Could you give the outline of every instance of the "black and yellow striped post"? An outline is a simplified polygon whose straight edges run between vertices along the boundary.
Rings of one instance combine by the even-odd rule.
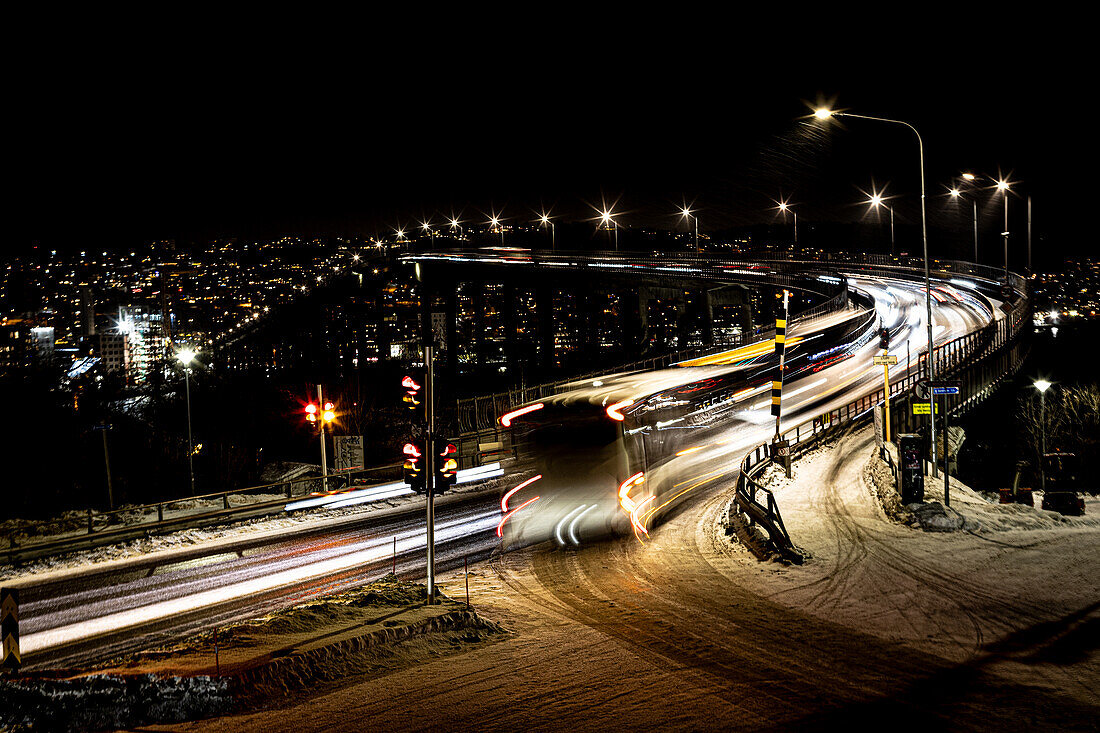
[[[0,639],[2,639],[2,657],[0,657],[0,667],[14,672],[18,671],[21,665],[21,660],[19,648],[18,619],[18,590],[11,588],[0,588]]]
[[[779,378],[772,381],[772,402],[771,413],[776,419],[776,428],[775,435],[777,439],[780,434],[781,400],[785,361],[785,347],[789,291],[783,290],[783,317],[776,319],[775,351],[779,356]]]

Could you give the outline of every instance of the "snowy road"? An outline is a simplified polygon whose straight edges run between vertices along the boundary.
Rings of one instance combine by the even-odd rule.
[[[816,560],[800,568],[761,563],[726,539],[721,526],[730,486],[709,486],[696,502],[656,528],[648,545],[626,538],[570,550],[537,547],[497,557],[469,578],[474,608],[515,632],[497,643],[374,678],[351,680],[293,698],[273,709],[164,728],[193,731],[354,731],[367,721],[379,730],[881,730],[1095,730],[1100,716],[1096,638],[1100,584],[1091,550],[1100,538],[1100,526],[1075,533],[1019,532],[1000,543],[963,534],[950,538],[892,524],[874,506],[860,477],[874,442],[864,430],[834,451],[821,452],[809,481],[784,493],[800,535],[814,548]],[[461,594],[463,576],[443,577],[443,589]]]

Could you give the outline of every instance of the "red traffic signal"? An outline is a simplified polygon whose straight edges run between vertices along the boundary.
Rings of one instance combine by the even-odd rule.
[[[401,384],[405,392],[403,401],[410,410],[416,410],[420,408],[421,404],[421,399],[420,392],[423,387],[411,376],[407,375],[402,379]]]
[[[426,489],[425,474],[421,460],[423,453],[423,446],[413,442],[407,442],[402,449],[405,459],[402,467],[404,480],[414,491],[423,493]]]
[[[435,441],[435,463],[436,479],[434,489],[438,492],[444,491],[455,484],[458,467],[456,446],[441,439]]]
[[[306,414],[306,420],[311,423],[315,423],[317,419],[317,413],[318,409],[316,405],[312,403],[310,403],[305,406],[304,411]]]
[[[879,331],[880,348],[887,350],[889,349],[890,341],[890,336],[889,329],[885,328],[881,328]]]

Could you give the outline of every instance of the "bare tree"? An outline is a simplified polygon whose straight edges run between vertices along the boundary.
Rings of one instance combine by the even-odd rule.
[[[1095,455],[1097,444],[1100,440],[1100,386],[1093,384],[1084,385],[1054,386],[1046,394],[1045,411],[1037,390],[1018,399],[1018,413],[1021,447],[1033,466],[1038,466],[1041,459],[1044,426],[1047,452],[1073,452],[1087,462]]]

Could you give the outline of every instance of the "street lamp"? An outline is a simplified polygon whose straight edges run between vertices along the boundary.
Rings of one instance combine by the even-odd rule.
[[[794,244],[797,245],[798,239],[797,212],[785,201],[777,201],[777,209],[784,214],[789,213],[793,216],[793,230]]]
[[[601,212],[600,220],[605,229],[614,229],[614,250],[618,252],[618,228],[617,221],[613,218],[613,214],[611,210],[605,210]]]
[[[1010,183],[1004,179],[1000,179],[996,181],[996,189],[1001,191],[1004,204],[1004,222],[1002,234],[1004,254],[1004,280],[1006,289],[1009,285],[1008,256],[1008,242],[1009,238],[1008,221],[1008,195],[1010,187]]]
[[[1052,386],[1051,382],[1042,379],[1034,381],[1034,387],[1039,390],[1041,401],[1041,451],[1040,460],[1041,482],[1041,488],[1045,493],[1045,473],[1044,458],[1046,453],[1045,422],[1045,392]]]
[[[880,194],[876,192],[871,195],[867,202],[872,208],[876,208],[881,207],[886,209],[890,215],[890,229],[891,255],[895,255],[895,238],[894,215],[894,211],[892,207],[885,204],[884,199]]]
[[[701,252],[698,235],[698,217],[685,205],[680,212],[682,218],[686,218],[693,222],[694,226],[694,243],[697,253]]]
[[[974,249],[974,263],[978,264],[978,210],[976,197],[970,196],[973,212],[973,227]],[[955,185],[949,192],[953,199],[963,198],[965,200],[967,197],[963,195],[959,187]],[[968,173],[962,173],[961,178],[968,182],[975,180],[974,174]]]
[[[502,247],[504,243],[503,228],[500,221],[498,217],[494,214],[489,220],[490,226],[490,231],[491,233],[494,229],[499,232]]]
[[[862,115],[844,112],[836,112],[824,107],[814,110],[814,117],[820,120],[826,120],[834,116],[882,122],[904,126],[910,129],[916,136],[918,144],[920,179],[921,223],[925,277],[928,354],[928,374],[930,381],[935,378],[931,288],[930,281],[930,269],[928,251],[925,197],[925,180],[923,146],[923,141],[919,132],[912,124],[900,120]],[[931,454],[933,469],[933,476],[937,475],[935,424],[935,415],[930,421]]]
[[[189,461],[191,496],[195,495],[195,478],[193,466],[193,459],[194,453],[193,444],[191,414],[189,381],[189,377],[191,369],[190,366],[196,355],[195,351],[186,347],[177,352],[177,359],[183,364],[185,373],[186,396],[188,428]]]
[[[555,227],[554,223],[546,213],[541,213],[539,220],[540,224],[545,227],[549,227],[551,234],[551,250],[554,251],[555,247]]]
[[[422,222],[421,225],[421,229],[429,236],[429,240],[430,244],[434,244],[434,239],[437,233],[432,228],[429,222]]]

